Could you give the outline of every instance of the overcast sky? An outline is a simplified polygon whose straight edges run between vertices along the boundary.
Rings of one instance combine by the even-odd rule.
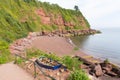
[[[73,9],[74,7],[74,5],[78,5],[80,10],[87,19],[92,27],[93,28],[101,28],[116,27],[120,27],[120,0],[39,0],[44,2],[45,1],[52,3],[56,3],[62,7],[67,8]]]

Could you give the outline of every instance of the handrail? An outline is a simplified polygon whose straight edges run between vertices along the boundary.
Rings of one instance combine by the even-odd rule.
[[[15,62],[14,63],[18,62],[17,61],[17,57],[19,57],[27,61],[29,61],[33,63],[34,65],[34,71],[35,75],[34,73],[34,78],[36,78],[36,67],[38,67],[38,68],[42,73],[44,75],[50,78],[52,79],[50,80],[57,80],[55,78],[50,76],[51,75],[47,75],[44,71],[43,72],[40,66],[35,62],[37,61],[33,61],[21,56],[17,54],[15,54]]]

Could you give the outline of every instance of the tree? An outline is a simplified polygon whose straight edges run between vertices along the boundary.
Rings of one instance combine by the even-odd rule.
[[[28,3],[37,1],[35,0],[23,0]]]
[[[76,5],[75,4],[74,9],[77,11],[79,11],[79,7]]]

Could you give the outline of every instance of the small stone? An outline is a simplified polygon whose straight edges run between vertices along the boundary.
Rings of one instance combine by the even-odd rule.
[[[54,74],[50,74],[51,78],[53,75]]]
[[[28,64],[29,62],[30,61],[25,61],[25,64]]]
[[[57,72],[57,76],[61,75],[59,74],[61,73]]]
[[[81,64],[80,67],[82,69],[88,69],[89,67],[83,64]]]
[[[63,69],[58,70],[62,73],[63,71],[64,73],[64,69]]]
[[[95,78],[95,77],[91,75],[88,75],[89,79],[92,80],[98,80],[96,79]]]
[[[45,77],[46,80],[50,80],[50,78],[49,77]]]
[[[103,69],[103,73],[106,73],[105,69],[104,71]]]
[[[59,79],[62,80],[66,80],[63,78]]]

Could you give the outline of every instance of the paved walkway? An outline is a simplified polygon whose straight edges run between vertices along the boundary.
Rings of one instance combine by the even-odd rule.
[[[6,64],[0,65],[0,80],[34,80],[34,78],[25,71],[16,65],[11,62],[12,63],[8,63]]]

